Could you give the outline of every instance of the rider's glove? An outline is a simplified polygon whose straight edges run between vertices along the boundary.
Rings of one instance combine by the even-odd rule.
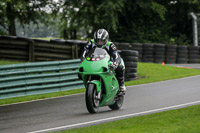
[[[117,63],[113,62],[113,63],[109,65],[109,68],[113,70],[116,70],[117,68]]]
[[[83,56],[81,59],[81,64],[83,62],[85,58]]]

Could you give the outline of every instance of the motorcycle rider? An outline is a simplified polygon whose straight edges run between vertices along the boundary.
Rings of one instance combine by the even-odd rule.
[[[125,71],[125,67],[121,62],[121,58],[118,52],[116,47],[112,42],[108,41],[109,37],[109,36],[108,32],[104,29],[98,29],[94,34],[94,39],[91,39],[84,48],[83,55],[82,53],[81,61],[83,61],[87,55],[90,50],[94,47],[96,46],[97,47],[103,48],[107,51],[111,58],[112,64],[111,66],[114,71],[115,69],[116,75],[116,77],[118,81],[120,87],[119,87],[121,92],[125,92],[126,90],[126,88],[124,84],[125,78],[124,80]]]

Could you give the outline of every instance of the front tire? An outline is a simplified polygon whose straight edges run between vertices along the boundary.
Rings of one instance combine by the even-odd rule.
[[[100,100],[98,98],[98,94],[96,88],[94,84],[88,84],[88,86],[86,90],[85,101],[86,99],[86,106],[89,113],[96,113],[98,111]]]
[[[116,99],[114,104],[113,105],[109,105],[109,108],[113,110],[118,110],[122,107],[124,99],[124,95],[118,95],[118,97]]]

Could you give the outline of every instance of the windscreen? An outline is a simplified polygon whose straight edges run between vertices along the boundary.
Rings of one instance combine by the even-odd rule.
[[[88,54],[86,58],[88,61],[98,61],[104,59],[108,53],[107,53],[105,49],[99,48],[93,48]]]

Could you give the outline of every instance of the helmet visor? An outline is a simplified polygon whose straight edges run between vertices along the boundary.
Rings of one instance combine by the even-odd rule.
[[[104,40],[96,39],[95,41],[97,45],[102,45],[106,42]]]

